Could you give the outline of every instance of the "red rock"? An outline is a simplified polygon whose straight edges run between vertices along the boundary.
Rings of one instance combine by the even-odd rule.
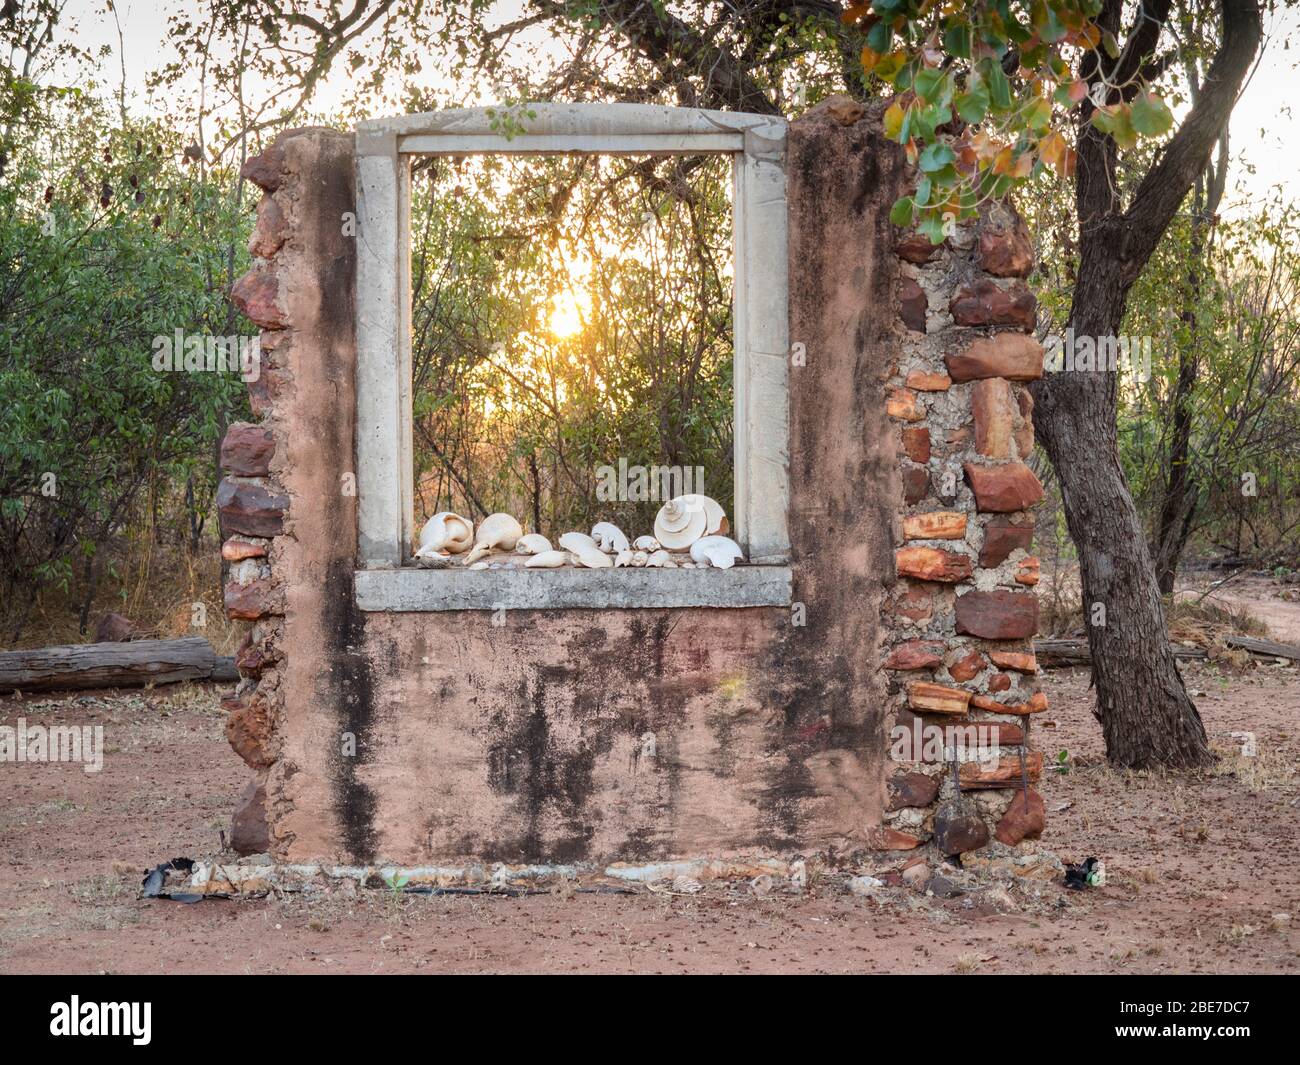
[[[223,543],[221,553],[224,560],[230,562],[239,562],[250,558],[265,557],[267,553],[267,546],[265,542],[256,543],[232,539]]]
[[[909,506],[918,503],[927,495],[929,485],[928,471],[922,467],[910,467],[902,470],[902,477],[905,501]]]
[[[977,508],[980,512],[1008,513],[1027,509],[1042,500],[1044,492],[1037,478],[1027,466],[1018,461],[991,466],[979,465],[969,462],[962,464],[975,497]]]
[[[929,238],[920,233],[913,231],[897,241],[894,248],[896,255],[908,262],[919,265],[930,262],[939,252],[942,245],[934,245]]]
[[[910,278],[902,278],[899,287],[899,311],[902,321],[909,330],[922,333],[926,332],[927,297],[924,291],[916,281]]]
[[[867,835],[867,848],[875,850],[884,850],[895,851],[912,850],[922,845],[922,840],[914,836],[895,830],[883,827],[870,830]]]
[[[235,665],[241,675],[255,678],[260,676],[271,663],[271,657],[264,647],[252,644],[251,637],[245,644],[240,647],[235,656]]]
[[[1022,639],[1034,636],[1038,625],[1038,600],[1033,594],[1001,590],[988,591],[972,591],[956,597],[956,633],[970,635],[985,639]]]
[[[266,815],[266,796],[265,785],[258,779],[253,779],[246,788],[232,817],[230,848],[242,856],[264,853],[270,850],[270,835]]]
[[[256,324],[266,329],[284,329],[288,319],[279,304],[279,283],[275,272],[271,267],[259,264],[239,279],[231,290],[230,299],[240,312]]]
[[[997,219],[987,218],[980,232],[977,262],[983,270],[998,277],[1024,277],[1031,271],[1034,261],[1033,248],[1027,228],[1018,217]]]
[[[1018,413],[1018,408],[1009,382],[1001,378],[987,378],[976,381],[972,387],[971,398],[976,450],[984,456],[995,459],[1012,459],[1018,456],[1013,450],[1013,435]]]
[[[994,519],[985,526],[985,539],[979,558],[979,565],[986,568],[993,568],[1004,562],[1015,549],[1028,550],[1032,542],[1034,526],[1029,524],[1011,525],[1004,519]]]
[[[959,540],[965,537],[967,522],[966,515],[959,512],[939,511],[907,516],[903,521],[903,533],[906,540],[928,539],[948,539]]]
[[[924,713],[965,714],[971,699],[971,694],[963,690],[923,681],[914,681],[907,684],[908,705],[913,712]]]
[[[964,682],[970,680],[979,674],[986,667],[987,663],[983,656],[976,650],[971,650],[948,666],[948,672],[953,679],[959,682]]]
[[[886,399],[886,412],[891,417],[907,421],[921,421],[925,416],[924,408],[920,405],[916,392],[903,388],[891,389]]]
[[[989,828],[978,816],[969,802],[957,803],[949,801],[941,804],[935,816],[933,842],[940,852],[951,857],[979,848],[987,844],[989,837]]]
[[[902,643],[892,649],[883,664],[883,668],[902,671],[935,668],[941,665],[942,643],[915,640]]]
[[[269,148],[245,161],[240,172],[241,176],[267,192],[272,192],[280,188],[285,176],[283,153],[277,144],[272,144]]]
[[[230,424],[222,441],[220,451],[220,464],[223,471],[231,475],[251,477],[263,476],[269,473],[270,462],[275,450],[275,439],[273,433],[263,426],[240,422]]]
[[[995,832],[996,840],[1008,846],[1014,846],[1025,839],[1039,839],[1045,827],[1045,805],[1042,796],[1033,788],[1017,791],[1010,806],[999,822]]]
[[[917,370],[913,370],[908,373],[905,384],[909,388],[921,391],[939,392],[949,390],[952,383],[951,379],[947,374]]]
[[[934,802],[939,790],[939,783],[937,778],[913,771],[898,771],[887,780],[887,813],[910,807],[925,807]]]
[[[987,743],[1006,748],[1018,746],[1024,742],[1023,730],[1015,725],[995,721],[962,719],[960,723],[937,724],[942,730],[941,737],[931,737],[930,733],[916,731],[936,728],[936,719],[923,717],[903,709],[896,715],[896,726],[908,730],[912,735],[914,761],[930,764],[944,764],[947,760],[942,751],[962,747],[969,749],[975,744]]]
[[[272,745],[273,722],[270,708],[262,695],[255,691],[241,697],[232,697],[222,700],[222,706],[229,711],[225,727],[225,734],[230,745],[249,766],[259,769],[269,767],[275,760]]]
[[[995,664],[1002,668],[1026,674],[1035,674],[1037,671],[1036,656],[1031,653],[1002,651],[991,651],[990,656]]]
[[[289,374],[285,371],[267,366],[264,359],[257,379],[246,381],[246,387],[252,412],[256,417],[261,418],[272,412],[275,404],[284,393]]]
[[[901,430],[903,450],[908,459],[921,465],[928,463],[931,453],[930,433],[927,427],[908,427]]]
[[[125,642],[131,640],[138,631],[135,623],[119,613],[109,612],[101,616],[96,626],[95,643],[116,642]]]
[[[289,502],[287,496],[273,493],[258,485],[223,479],[219,486],[216,499],[223,535],[228,536],[235,533],[259,537],[271,537],[283,532],[283,521]]]
[[[1026,716],[1042,712],[1048,709],[1048,700],[1044,693],[1039,692],[1032,696],[1028,702],[1019,704],[1007,703],[1002,703],[988,696],[980,695],[973,695],[970,701],[973,706],[990,712],[1022,716]]]
[[[1036,557],[1030,556],[1021,561],[1014,577],[1015,582],[1019,584],[1032,587],[1038,583],[1040,578],[1040,562]]]
[[[988,278],[981,278],[973,283],[962,286],[953,297],[950,308],[955,324],[967,326],[1011,326],[1030,332],[1036,324],[1036,300],[1024,283],[1018,280],[1003,286]]]
[[[923,546],[899,548],[896,552],[896,570],[899,575],[929,581],[945,583],[955,583],[969,578],[972,573],[971,559],[965,555],[938,548]]]
[[[976,339],[963,351],[945,356],[945,363],[952,381],[960,383],[973,380],[999,377],[1015,381],[1027,381],[1042,377],[1044,356],[1043,347],[1034,339],[1021,333],[1002,332]]]
[[[1014,436],[1019,456],[1022,460],[1027,460],[1033,451],[1035,443],[1035,435],[1032,417],[1034,402],[1031,394],[1026,388],[1020,388],[1017,397],[1017,401],[1020,417]]]
[[[963,762],[959,768],[959,779],[962,788],[1005,788],[1020,784],[1022,777],[1019,754],[1000,758],[994,764],[984,764],[978,761]],[[1043,755],[1041,751],[1026,752],[1025,761],[1025,776],[1031,782],[1036,782],[1042,777]]]
[[[1006,691],[1010,689],[1012,683],[1012,679],[1010,675],[1005,673],[997,673],[989,678],[988,687],[989,691],[996,692]]]
[[[272,196],[266,194],[258,204],[256,224],[248,245],[251,255],[261,258],[271,258],[283,245],[288,235],[288,223],[283,211]]]
[[[894,606],[893,611],[895,615],[919,622],[929,621],[933,611],[933,585],[918,584],[906,586]]]
[[[848,126],[857,123],[866,113],[866,106],[861,102],[843,94],[836,94],[827,98],[819,105],[819,109],[824,111],[839,125]]]
[[[229,582],[224,587],[224,605],[228,618],[239,620],[257,620],[261,618],[282,613],[281,597],[277,588],[269,579],[259,578],[244,584]]]

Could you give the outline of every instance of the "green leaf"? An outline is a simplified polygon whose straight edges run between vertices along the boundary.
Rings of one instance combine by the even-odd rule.
[[[943,34],[943,44],[945,52],[952,57],[967,59],[971,56],[971,32],[970,25],[966,23],[959,23],[947,26]]]
[[[1173,115],[1162,99],[1144,91],[1133,100],[1131,108],[1131,120],[1134,130],[1139,134],[1150,137],[1159,136],[1168,131],[1173,125]]]
[[[967,91],[957,95],[954,100],[954,104],[957,114],[968,124],[976,124],[983,120],[988,110],[990,103],[989,91],[982,81],[973,78]]]
[[[986,59],[981,62],[981,75],[988,88],[992,107],[999,111],[1005,111],[1010,109],[1012,100],[1010,84],[999,62],[995,59]]]
[[[943,218],[939,212],[933,210],[924,217],[917,228],[923,234],[935,245],[941,244],[945,238]]]
[[[886,21],[882,20],[873,25],[867,34],[866,45],[874,51],[883,54],[889,52],[893,33],[892,28]]]
[[[910,227],[913,220],[913,199],[909,196],[904,196],[896,201],[891,209],[889,217],[892,223],[901,227]]]
[[[919,168],[925,172],[939,171],[946,166],[952,164],[955,159],[955,155],[951,148],[941,143],[931,143],[921,152],[918,162]]]
[[[935,102],[941,98],[941,90],[946,80],[946,75],[944,71],[934,68],[926,68],[917,73],[913,83],[914,90],[920,98],[929,103]]]

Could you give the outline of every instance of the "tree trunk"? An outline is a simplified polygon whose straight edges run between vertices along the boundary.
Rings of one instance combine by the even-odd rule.
[[[1117,379],[1114,373],[1080,370],[1049,374],[1034,386],[1036,432],[1060,479],[1067,524],[1079,555],[1086,622],[1097,702],[1095,714],[1102,727],[1108,758],[1113,765],[1132,768],[1202,766],[1212,760],[1203,723],[1182,682],[1167,637],[1163,608],[1146,539],[1119,462],[1115,414]],[[1107,337],[1117,335],[1127,291],[1117,253],[1122,244],[1112,225],[1101,224],[1081,246],[1080,268],[1069,323],[1076,337]]]

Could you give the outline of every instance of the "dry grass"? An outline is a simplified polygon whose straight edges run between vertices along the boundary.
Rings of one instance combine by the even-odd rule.
[[[15,647],[34,647],[92,642],[96,623],[105,612],[119,612],[135,622],[142,635],[165,639],[199,635],[207,637],[219,654],[233,654],[247,626],[226,619],[222,600],[220,552],[216,542],[205,542],[195,555],[180,547],[151,545],[147,549],[137,541],[128,542],[109,560],[92,603],[85,635],[79,631],[80,594],[76,585],[66,590],[51,586],[42,592]],[[12,620],[0,615],[0,632],[6,640],[11,636]]]

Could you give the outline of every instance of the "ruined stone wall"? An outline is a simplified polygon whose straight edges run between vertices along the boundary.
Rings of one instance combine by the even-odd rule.
[[[834,99],[790,125],[787,166],[790,213],[791,338],[807,355],[790,373],[790,522],[795,608],[514,611],[496,625],[490,611],[362,613],[355,603],[353,238],[345,223],[354,207],[352,138],[329,130],[293,130],[248,164],[244,173],[265,191],[251,248],[258,261],[232,294],[239,308],[262,328],[263,371],[249,392],[257,424],[231,426],[223,447],[219,501],[228,567],[226,610],[253,623],[237,660],[244,679],[227,702],[230,743],[257,773],[236,819],[237,844],[288,859],[597,863],[821,853],[833,856],[920,846],[932,833],[940,763],[900,766],[890,758],[890,726],[909,719],[1002,721],[1005,741],[1023,741],[1022,716],[1031,710],[1033,597],[1017,590],[1031,580],[1025,510],[1038,484],[1018,461],[1030,445],[1020,386],[1042,358],[1022,345],[1032,302],[999,276],[1023,272],[1019,233],[993,219],[937,252],[898,238],[886,218],[905,178],[900,152],[881,138],[876,113]],[[1002,767],[972,786],[998,785],[980,802],[995,825],[1012,797]],[[906,331],[892,313],[900,286]]]
[[[1038,686],[1032,639],[1038,627],[1038,561],[1030,552],[1034,523],[1031,509],[1042,497],[1041,485],[1026,463],[1033,451],[1032,398],[1025,384],[1043,372],[1043,349],[1033,337],[1035,301],[1024,281],[1034,262],[1027,232],[1010,207],[993,204],[973,223],[956,227],[938,248],[918,234],[900,234],[894,248],[900,264],[898,283],[899,357],[889,383],[888,410],[895,421],[904,492],[895,559],[898,581],[891,597],[891,645],[884,663],[897,701],[893,724],[907,736],[898,751],[912,760],[891,775],[883,844],[906,851],[929,839],[949,856],[974,849],[993,836],[1007,845],[1042,833],[1043,799],[1031,786],[1042,776],[1042,752],[1029,749],[1030,722],[1048,703]],[[972,725],[997,738],[998,758],[960,755],[960,788],[973,790],[981,823],[935,815],[928,803],[955,793],[944,748],[962,745]]]

